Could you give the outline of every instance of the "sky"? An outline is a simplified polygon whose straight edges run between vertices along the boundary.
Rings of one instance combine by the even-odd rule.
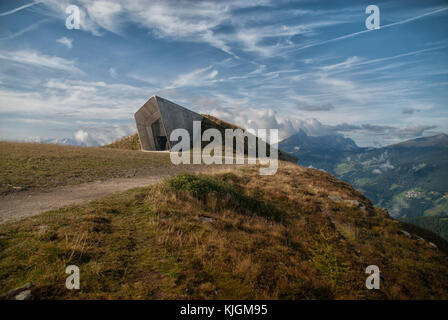
[[[107,143],[136,131],[133,115],[151,96],[158,95],[197,112],[208,113],[248,128],[279,129],[279,138],[285,138],[301,130],[311,135],[341,135],[352,138],[360,146],[382,146],[417,137],[448,132],[448,1],[427,0],[423,1],[311,1],[257,0],[253,1],[131,0],[88,1],[83,0],[4,1],[0,2],[0,140],[35,141],[68,138],[75,142],[91,145]],[[368,30],[365,24],[367,5],[377,5],[380,13],[380,29]],[[67,10],[68,5],[76,5],[80,11],[80,29],[66,28]]]

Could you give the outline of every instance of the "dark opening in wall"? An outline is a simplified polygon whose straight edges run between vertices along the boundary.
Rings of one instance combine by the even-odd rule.
[[[151,126],[152,130],[152,134],[154,138],[154,143],[157,151],[167,150],[168,149],[167,142],[167,138],[165,134],[164,135],[164,130],[162,126],[162,122],[158,118]]]

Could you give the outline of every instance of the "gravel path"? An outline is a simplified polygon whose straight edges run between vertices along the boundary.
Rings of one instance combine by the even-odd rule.
[[[202,171],[213,172],[230,170],[230,167],[223,165],[219,167],[205,166],[194,167],[194,169],[162,170],[143,176],[138,176],[130,178],[119,178],[103,181],[98,181],[72,186],[68,186],[60,187],[46,191],[39,190],[33,191],[24,191],[13,193],[0,197],[0,224],[12,220],[16,220],[35,215],[47,211],[70,205],[79,204],[91,201],[117,192],[121,192],[133,188],[151,185],[160,182],[165,178],[184,172],[189,172],[198,173]]]

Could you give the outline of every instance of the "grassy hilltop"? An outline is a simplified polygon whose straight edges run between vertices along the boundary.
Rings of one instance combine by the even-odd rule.
[[[141,150],[141,147],[140,140],[137,132],[135,134],[121,138],[114,142],[108,145],[104,146],[106,148],[120,149],[129,150]]]
[[[417,299],[448,298],[448,264],[446,243],[429,231],[422,240],[420,230],[410,230],[408,225],[390,218],[385,211],[373,207],[370,201],[352,187],[321,171],[302,167],[281,161],[278,173],[273,176],[259,176],[258,166],[247,166],[231,169],[223,169],[222,173],[197,175],[181,174],[154,186],[135,189],[98,200],[86,205],[66,207],[16,222],[0,224],[0,286],[3,292],[32,281],[34,297],[42,299],[194,299],[198,298],[213,299]],[[366,290],[364,269],[371,264],[378,265],[382,274],[381,290]],[[65,290],[65,266],[76,264],[81,270],[81,289],[76,291]],[[429,241],[439,245],[437,250]]]
[[[166,172],[182,165],[176,166],[172,164],[168,153],[147,153],[123,149],[64,146],[48,144],[0,142],[0,195],[26,190],[45,190],[59,186],[72,185],[99,180],[105,180],[113,178],[131,177],[147,173]]]

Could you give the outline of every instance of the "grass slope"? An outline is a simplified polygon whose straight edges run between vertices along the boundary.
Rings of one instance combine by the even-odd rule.
[[[179,175],[158,185],[132,190],[96,201],[87,205],[64,208],[20,221],[0,225],[0,286],[3,292],[31,281],[35,284],[34,294],[37,298],[80,299],[179,299],[183,298],[226,299],[415,299],[448,298],[448,263],[445,255],[425,242],[409,238],[401,232],[402,223],[388,217],[385,211],[374,208],[368,199],[348,185],[321,171],[303,168],[293,164],[283,163],[275,176],[260,176],[257,167],[243,167],[213,175]],[[371,264],[379,265],[382,277],[381,290],[366,290],[364,269]],[[81,289],[76,291],[65,290],[65,267],[71,264],[77,265],[81,272]]]
[[[70,185],[99,180],[122,177],[132,176],[152,169],[173,167],[167,153],[148,154],[141,152],[126,150],[82,147],[62,146],[50,144],[41,144],[0,142],[0,194],[7,194],[16,191],[34,189],[46,189],[63,185]]]
[[[442,216],[428,216],[408,218],[404,218],[403,221],[408,222],[415,225],[425,229],[430,230],[435,233],[439,235],[448,241],[448,215]]]
[[[135,133],[135,134],[128,136],[122,138],[112,143],[105,146],[103,147],[106,148],[120,149],[131,150],[141,150],[141,146],[138,134],[139,133]]]

